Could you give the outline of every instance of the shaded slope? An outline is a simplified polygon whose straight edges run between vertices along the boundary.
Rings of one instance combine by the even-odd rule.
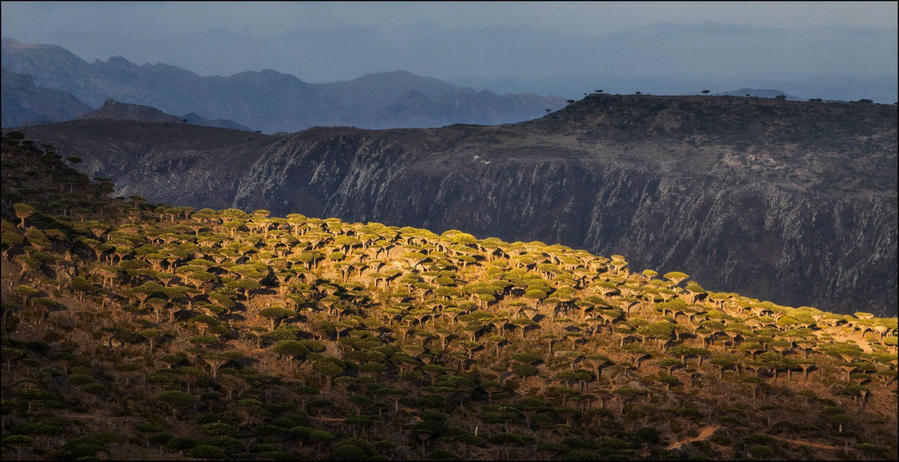
[[[172,203],[200,203],[218,207],[230,206],[242,172],[274,138],[270,136],[249,132],[198,126],[182,123],[174,124],[121,120],[95,119],[82,119],[53,125],[52,133],[48,137],[66,157],[74,156],[84,160],[76,166],[91,176],[110,178],[116,181],[120,193],[125,195],[140,194],[150,197],[166,196],[165,201]],[[160,195],[150,191],[166,191]]]

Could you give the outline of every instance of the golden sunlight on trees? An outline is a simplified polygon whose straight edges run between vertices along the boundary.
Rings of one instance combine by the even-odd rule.
[[[108,182],[92,183],[58,160],[39,164],[18,138],[4,135],[2,232],[3,284],[3,457],[24,459],[51,458],[415,459],[428,458],[498,459],[765,458],[896,458],[897,322],[861,312],[843,315],[707,290],[683,272],[632,271],[624,256],[601,257],[559,245],[482,239],[455,229],[439,235],[427,230],[304,216],[273,217],[269,212],[160,206],[138,197],[110,200]],[[24,165],[37,165],[46,181],[38,185],[22,173]],[[77,214],[62,196],[83,201]]]

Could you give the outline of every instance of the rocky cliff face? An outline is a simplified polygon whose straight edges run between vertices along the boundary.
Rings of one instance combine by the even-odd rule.
[[[187,133],[154,143],[128,134],[134,143],[153,147],[129,161],[138,164],[112,176],[121,192],[144,194],[154,200],[200,207],[226,202],[243,209],[267,208],[277,215],[292,213],[431,228],[437,232],[456,227],[481,237],[494,236],[507,240],[556,242],[602,254],[625,254],[632,269],[681,270],[710,290],[731,291],[792,306],[809,305],[842,312],[871,311],[881,315],[896,315],[897,288],[896,109],[885,105],[820,104],[737,98],[604,96],[589,98],[541,119],[520,124],[489,127],[455,125],[438,129],[368,131],[348,128],[319,128],[288,136],[243,141],[233,150],[220,140],[213,148],[176,140]],[[60,126],[35,127],[26,135],[38,139],[58,138],[70,146],[91,144],[77,139],[75,127],[62,137]],[[93,143],[88,151],[102,150],[103,143]]]
[[[161,202],[173,204],[226,208],[231,206],[242,171],[276,138],[252,132],[199,126],[183,123],[176,124],[126,120],[96,119],[81,119],[57,124],[19,128],[30,138],[54,145],[63,158],[74,156],[83,160],[74,167],[93,177],[114,179],[117,194],[125,196],[136,194]]]
[[[896,198],[876,195],[849,197],[829,196],[767,184],[731,184],[712,177],[696,177],[678,172],[662,172],[641,168],[605,165],[571,156],[505,158],[494,155],[471,155],[467,166],[459,169],[431,169],[433,159],[418,159],[402,147],[372,136],[343,136],[324,142],[282,144],[265,153],[239,184],[233,205],[245,209],[268,208],[279,214],[297,211],[312,216],[335,216],[350,220],[425,227],[438,232],[457,227],[480,237],[496,236],[508,240],[556,242],[604,255],[625,254],[633,269],[684,270],[710,290],[738,292],[784,304],[816,306],[841,311],[869,310],[882,314],[896,314]]]

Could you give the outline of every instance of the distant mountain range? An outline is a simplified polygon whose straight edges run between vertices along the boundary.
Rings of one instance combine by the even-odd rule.
[[[201,29],[180,36],[160,35],[154,31],[114,30],[105,34],[78,34],[55,31],[47,43],[72,44],[72,51],[91,60],[120,54],[135,62],[165,62],[205,75],[229,75],[250,69],[276,69],[316,83],[347,80],[375,70],[407,69],[417,74],[437,77],[454,85],[489,91],[498,95],[532,93],[575,99],[595,89],[621,94],[635,93],[667,95],[696,94],[703,89],[719,92],[742,88],[774,88],[801,98],[852,101],[864,98],[881,103],[897,102],[897,32],[895,27],[766,27],[708,22],[649,24],[644,27],[597,28],[590,34],[556,31],[544,26],[474,25],[447,27],[438,21],[383,27],[378,24],[304,27],[301,20],[292,28],[260,34],[228,28]],[[4,28],[6,36],[26,38],[24,34]],[[127,40],[112,41],[109,36],[128,36]],[[221,59],[219,50],[228,50],[228,59]]]
[[[458,123],[481,124],[500,124],[532,119],[564,106],[566,101],[562,97],[528,94],[502,95],[460,87],[432,78],[423,77],[404,71],[370,74],[349,81],[320,84],[307,83],[292,75],[269,70],[239,73],[229,76],[201,76],[181,68],[164,64],[137,65],[120,56],[88,63],[60,46],[27,44],[7,38],[2,38],[2,66],[4,70],[31,76],[35,86],[69,93],[89,106],[98,107],[107,99],[155,107],[169,114],[195,113],[211,119],[228,119],[249,127],[267,132],[296,131],[318,125],[347,125],[363,128],[434,127]]]
[[[65,121],[73,119],[93,109],[67,92],[43,88],[35,87],[33,79],[30,75],[20,74],[2,69],[2,127],[8,127],[36,123]]]
[[[149,122],[184,123],[196,125],[250,131],[250,128],[226,119],[209,120],[195,113],[189,113],[180,117],[165,113],[152,107],[120,103],[110,99],[105,102],[101,108],[95,110],[68,92],[35,86],[32,77],[26,74],[20,74],[2,69],[2,127],[9,127],[41,123],[66,121],[78,118],[93,119],[132,120]]]

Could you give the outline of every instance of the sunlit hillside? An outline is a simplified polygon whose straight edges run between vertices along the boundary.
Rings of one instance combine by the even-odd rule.
[[[95,181],[67,166],[80,159],[59,159],[51,146],[38,146],[14,132],[2,140],[2,454],[4,459],[98,458],[323,459],[640,459],[645,458],[868,459],[897,458],[897,318],[834,314],[811,307],[787,307],[734,294],[707,291],[687,274],[629,267],[626,256],[601,256],[541,242],[506,242],[453,230],[438,235],[428,230],[291,214],[275,218],[267,211],[215,210],[150,204],[139,196],[111,199],[109,181]]]

